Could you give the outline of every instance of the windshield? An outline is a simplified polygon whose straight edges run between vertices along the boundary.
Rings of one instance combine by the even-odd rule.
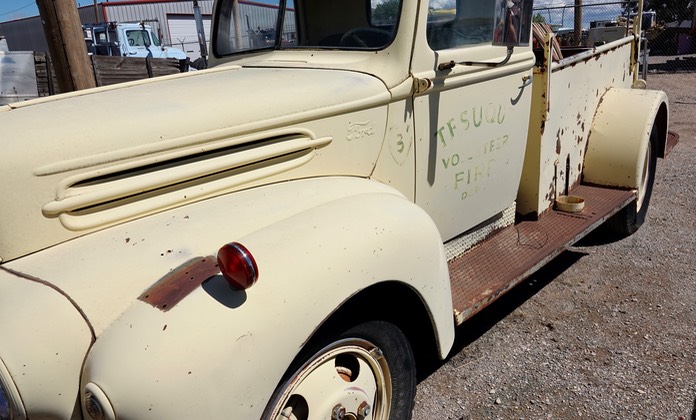
[[[257,1],[223,0],[218,9],[217,28],[213,41],[216,54],[222,56],[241,52],[265,49],[299,49],[303,48],[318,49],[325,48],[329,49],[374,50],[381,49],[389,45],[395,36],[401,4],[401,0],[266,0],[262,3]]]

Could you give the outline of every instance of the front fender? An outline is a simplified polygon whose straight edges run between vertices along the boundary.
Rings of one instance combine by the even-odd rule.
[[[668,100],[666,94],[661,91],[630,89],[611,89],[605,93],[600,102],[591,127],[583,172],[583,181],[591,184],[638,189],[645,162],[645,154],[653,125],[656,125],[660,144],[664,145],[667,136]]]
[[[454,335],[448,272],[441,239],[434,224],[422,210],[394,191],[367,180],[353,180],[365,188],[306,209],[240,236],[225,232],[223,221],[209,244],[208,256],[225,242],[240,241],[250,250],[257,262],[260,276],[256,285],[245,291],[232,291],[219,274],[211,278],[176,305],[165,312],[141,301],[135,301],[99,338],[87,359],[83,375],[83,388],[90,382],[98,387],[119,417],[157,418],[194,417],[259,418],[276,385],[289,365],[312,334],[341,304],[360,291],[384,281],[402,281],[419,294],[429,310],[442,355],[450,348]],[[326,180],[315,182],[304,181],[305,187],[332,185]],[[180,232],[182,240],[189,240],[185,232]]]

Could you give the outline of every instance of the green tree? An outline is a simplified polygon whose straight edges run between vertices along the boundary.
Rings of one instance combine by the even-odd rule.
[[[373,7],[372,12],[372,23],[377,25],[382,24],[395,24],[397,21],[400,7],[401,3],[400,0],[385,0]]]
[[[540,13],[538,13],[533,16],[533,22],[536,23],[546,23],[545,17]]]

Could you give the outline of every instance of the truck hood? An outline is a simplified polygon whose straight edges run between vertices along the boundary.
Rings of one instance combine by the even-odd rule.
[[[356,72],[310,69],[248,68],[226,66],[204,71],[146,80],[84,91],[0,107],[1,148],[0,182],[0,261],[8,261],[105,227],[233,190],[294,177],[333,174],[368,176],[374,165],[383,137],[389,92],[379,79]],[[358,137],[369,138],[371,146],[366,149],[372,156],[363,164],[340,165],[346,158],[345,142],[356,138],[346,134],[363,114],[371,116],[358,130]],[[320,148],[337,150],[339,157],[333,162],[316,165],[317,155],[329,156],[328,151],[316,152]],[[326,118],[344,118],[339,123],[326,124]],[[306,168],[300,175],[294,172],[301,167]],[[221,173],[230,173],[223,182]]]

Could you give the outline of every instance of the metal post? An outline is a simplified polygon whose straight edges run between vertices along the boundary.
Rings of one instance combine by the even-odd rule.
[[[203,22],[201,10],[197,0],[194,0],[193,3],[194,17],[196,25],[198,39],[201,57],[205,61],[205,66],[207,69],[208,62],[207,58],[208,54]]]
[[[574,19],[574,45],[579,47],[582,43],[582,0],[575,0]]]
[[[100,18],[98,10],[98,3],[97,5],[98,0],[94,0],[94,7],[95,19],[95,23],[100,23]]]

